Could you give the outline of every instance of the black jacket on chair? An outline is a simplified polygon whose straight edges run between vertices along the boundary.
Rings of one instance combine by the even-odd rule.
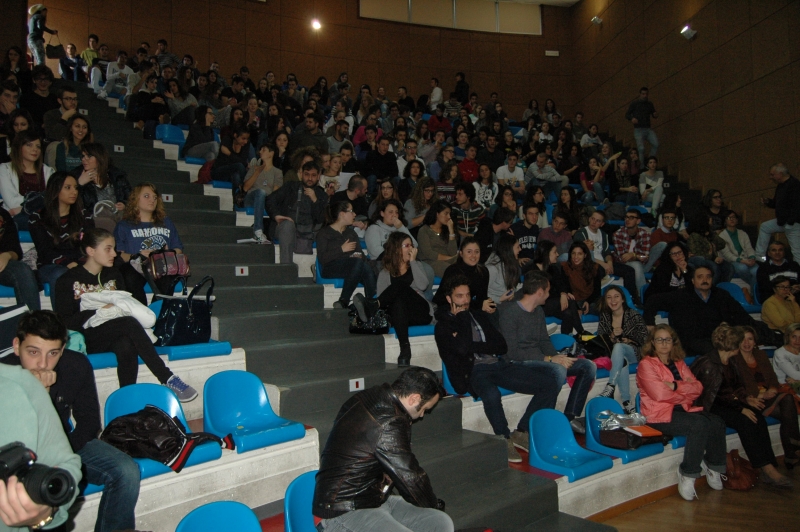
[[[389,384],[382,384],[355,394],[340,409],[320,459],[320,469],[317,475],[312,511],[314,515],[324,519],[331,519],[350,511],[380,507],[385,502],[394,486],[407,502],[422,508],[438,508],[438,502],[426,473],[419,464],[411,449],[411,418]]]

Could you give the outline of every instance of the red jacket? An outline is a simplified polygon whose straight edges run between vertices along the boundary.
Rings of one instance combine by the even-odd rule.
[[[672,416],[673,406],[680,405],[688,412],[699,412],[704,408],[692,406],[693,401],[701,395],[703,387],[683,361],[675,362],[682,380],[678,382],[677,388],[674,392],[665,385],[663,381],[674,382],[675,380],[671,371],[656,356],[643,358],[638,365],[636,379],[641,397],[641,413],[652,423],[670,423]]]
[[[459,169],[461,173],[462,181],[466,183],[472,183],[478,181],[479,167],[478,163],[474,160],[469,159],[465,157],[458,165]]]
[[[452,125],[450,121],[447,117],[443,116],[440,119],[436,114],[432,114],[428,120],[429,130],[432,136],[438,130],[444,131],[446,135],[450,133],[452,129]]]

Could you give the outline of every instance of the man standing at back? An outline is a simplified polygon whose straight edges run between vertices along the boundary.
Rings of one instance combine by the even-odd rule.
[[[320,525],[325,532],[387,531],[408,530],[431,532],[453,532],[453,522],[444,511],[444,503],[435,496],[429,479],[411,451],[411,427],[414,420],[421,420],[436,404],[444,394],[437,376],[426,368],[414,367],[403,372],[393,384],[382,384],[355,394],[340,409],[320,459],[312,508],[314,515],[323,519]],[[400,495],[389,495],[395,487]]]
[[[658,118],[658,114],[655,110],[654,104],[648,100],[649,90],[646,86],[640,89],[639,97],[631,103],[625,116],[634,126],[634,135],[639,153],[643,160],[645,155],[644,146],[644,140],[646,139],[650,145],[650,151],[649,156],[656,156],[657,149],[659,144],[656,134],[651,128],[650,122],[651,118]]]
[[[766,260],[765,255],[773,233],[784,232],[789,242],[793,259],[796,261],[800,260],[800,183],[795,177],[791,176],[785,164],[779,163],[770,168],[770,180],[777,185],[773,199],[761,198],[762,203],[767,207],[775,210],[776,218],[762,222],[759,229],[759,234],[755,250],[758,260]]]

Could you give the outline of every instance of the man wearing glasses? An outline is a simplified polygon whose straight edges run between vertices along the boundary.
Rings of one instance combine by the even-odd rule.
[[[52,109],[44,114],[44,128],[46,136],[49,141],[60,141],[67,135],[67,121],[77,112],[78,102],[77,93],[74,87],[67,85],[62,85],[57,92],[57,100],[60,106],[56,109]]]
[[[677,221],[677,214],[675,209],[666,208],[662,211],[661,224],[650,235],[651,247],[661,242],[664,242],[668,244],[682,240],[679,234],[674,228]]]
[[[654,246],[652,245],[649,232],[644,228],[639,226],[641,219],[641,213],[635,209],[629,209],[626,214],[623,227],[614,233],[614,259],[634,269],[636,280],[637,294],[646,283],[644,274],[650,271],[667,246],[667,242],[660,242]]]

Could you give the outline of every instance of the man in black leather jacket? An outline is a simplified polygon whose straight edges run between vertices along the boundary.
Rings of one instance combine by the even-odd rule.
[[[428,369],[415,367],[407,370],[391,385],[384,384],[357,393],[341,407],[321,457],[313,502],[313,514],[323,519],[321,524],[326,532],[395,530],[406,529],[429,532],[450,532],[454,530],[452,520],[444,511],[444,503],[436,498],[427,475],[415,458],[410,445],[412,421],[421,418],[434,407],[444,392],[436,375]],[[402,496],[389,496],[394,486]]]

